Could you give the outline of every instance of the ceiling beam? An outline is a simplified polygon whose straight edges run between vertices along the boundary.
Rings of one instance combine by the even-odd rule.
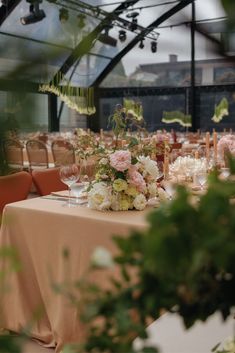
[[[104,79],[114,68],[127,53],[134,48],[135,45],[143,38],[151,32],[168,19],[181,10],[196,0],[181,0],[181,2],[174,6],[174,7],[167,11],[139,33],[135,38],[127,44],[127,46],[122,49],[112,60],[101,73],[96,79],[93,84],[94,86],[98,86]]]
[[[7,5],[2,5],[0,8],[0,27],[2,24],[14,9],[20,2],[22,0],[8,0],[6,4]]]
[[[135,0],[131,1],[125,1],[121,4],[111,13],[98,24],[97,27],[86,36],[83,39],[76,47],[61,67],[52,80],[53,83],[56,80],[58,80],[59,74],[65,75],[78,59],[79,59],[90,51],[94,44],[96,39],[103,29],[107,26],[107,22],[112,22],[113,18],[120,14],[128,8],[128,7],[133,5],[139,1],[140,0]]]

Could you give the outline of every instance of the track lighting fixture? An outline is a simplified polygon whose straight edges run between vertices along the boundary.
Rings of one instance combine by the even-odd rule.
[[[143,37],[140,41],[139,46],[140,49],[143,49],[144,47],[144,39]]]
[[[156,53],[157,51],[157,41],[151,41],[151,49],[152,53]]]
[[[135,12],[137,11],[129,13],[125,16],[128,18],[132,18],[132,22],[130,23],[129,28],[131,31],[135,31],[138,27],[138,22],[137,17],[139,14],[139,12]]]
[[[26,1],[30,3],[29,8],[29,14],[28,14],[25,16],[20,18],[20,22],[24,25],[26,25],[38,22],[42,20],[42,19],[46,17],[45,12],[41,9],[39,9],[39,3],[43,2],[41,1],[43,0],[39,0],[31,1],[33,0],[28,0]]]
[[[98,40],[104,44],[109,45],[115,47],[116,47],[117,43],[117,40],[114,38],[110,36],[109,35],[109,30],[114,27],[113,26],[112,24],[108,25],[107,25],[105,29],[104,28],[105,33],[100,33],[99,38],[98,36]]]
[[[126,38],[127,38],[126,33],[126,31],[124,30],[120,30],[119,33],[119,39],[121,42],[125,42]]]

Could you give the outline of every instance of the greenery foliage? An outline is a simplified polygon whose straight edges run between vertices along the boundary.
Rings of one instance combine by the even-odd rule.
[[[77,352],[100,352],[111,353],[136,352],[132,342],[137,336],[145,340],[147,337],[146,326],[161,316],[163,312],[178,313],[182,318],[186,328],[190,327],[198,320],[204,321],[215,312],[219,311],[225,320],[230,314],[235,304],[234,290],[235,286],[235,244],[234,240],[235,228],[235,208],[233,200],[235,193],[234,175],[235,171],[235,161],[230,159],[230,166],[233,174],[230,180],[224,181],[220,180],[216,171],[210,175],[208,192],[200,198],[200,202],[192,202],[192,196],[185,187],[179,185],[176,199],[171,202],[163,203],[160,208],[148,215],[149,226],[145,233],[135,231],[127,238],[116,236],[114,240],[118,248],[119,253],[114,260],[120,269],[120,278],[110,278],[110,288],[104,290],[97,285],[84,281],[78,282],[74,285],[79,292],[80,298],[76,303],[73,296],[73,302],[77,304],[83,320],[87,325],[88,331],[85,344],[72,347]],[[138,353],[157,352],[157,348],[144,346]]]
[[[182,126],[187,127],[191,127],[192,125],[191,119],[191,115],[187,115],[179,111],[174,111],[170,112],[164,111],[163,112],[162,122],[167,123],[173,123],[177,122],[178,123]]]

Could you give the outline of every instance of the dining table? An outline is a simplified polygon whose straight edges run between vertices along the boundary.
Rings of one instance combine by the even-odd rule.
[[[0,248],[15,249],[20,263],[20,271],[8,271],[6,288],[0,297],[0,328],[16,333],[26,331],[28,335],[46,347],[56,347],[56,352],[60,352],[65,343],[79,342],[84,339],[85,331],[82,323],[78,317],[78,310],[76,306],[71,304],[66,295],[58,291],[61,285],[68,282],[73,283],[85,278],[89,272],[92,256],[97,247],[105,248],[114,255],[118,250],[113,240],[113,236],[128,236],[132,230],[144,231],[147,227],[146,215],[152,210],[148,207],[143,211],[122,211],[118,212],[110,211],[103,212],[90,209],[86,203],[72,207],[65,207],[65,198],[51,195],[35,198],[6,205],[3,214],[0,235]],[[116,275],[118,269],[112,268],[93,272],[88,279],[97,283],[101,286],[106,286],[109,278]],[[1,260],[0,272],[7,269],[9,259]]]

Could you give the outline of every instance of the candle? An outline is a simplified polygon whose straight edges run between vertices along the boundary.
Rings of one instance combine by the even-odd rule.
[[[217,161],[217,132],[214,132],[213,135],[213,140],[214,154],[214,160],[216,164]]]
[[[100,129],[100,138],[103,139],[103,129]]]
[[[164,175],[164,179],[165,179],[167,180],[169,176],[169,159],[167,155],[165,153],[164,160],[164,167],[163,165],[164,171],[163,170]]]
[[[207,161],[209,160],[210,148],[210,133],[208,132],[206,132],[206,157]]]

